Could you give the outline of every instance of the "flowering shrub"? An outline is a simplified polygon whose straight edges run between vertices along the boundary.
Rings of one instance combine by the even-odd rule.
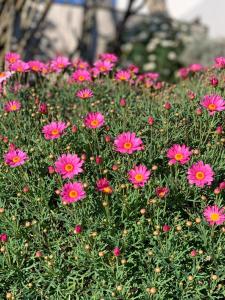
[[[116,68],[117,57],[109,54],[102,55],[93,67],[84,62],[71,62],[63,57],[59,57],[49,63],[21,61],[19,56],[11,53],[6,56],[10,76],[6,76],[1,85],[0,129],[0,299],[152,299],[225,299],[225,270],[224,263],[225,223],[224,202],[225,195],[224,132],[224,68],[222,64],[194,73],[176,86],[170,86],[159,81],[158,74],[149,73],[141,74],[132,66],[123,71]]]

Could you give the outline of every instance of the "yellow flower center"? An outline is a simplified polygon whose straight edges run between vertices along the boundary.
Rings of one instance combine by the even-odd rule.
[[[196,173],[196,179],[201,180],[205,178],[205,174],[202,172],[200,171]]]
[[[106,67],[105,66],[101,66],[100,69],[100,71],[104,72],[105,70],[106,72]]]
[[[208,108],[210,111],[214,111],[216,109],[216,105],[212,103],[213,104],[210,104],[209,103]]]
[[[52,136],[53,134],[54,136],[59,134],[59,130],[57,129],[53,129],[51,132]]]
[[[92,126],[95,127],[99,125],[99,121],[96,119],[94,120],[92,120],[91,123]]]
[[[161,197],[161,198],[165,196],[165,191],[164,193],[163,191],[159,193],[159,197]]]
[[[137,182],[141,182],[143,179],[143,175],[141,174],[137,174],[135,175],[135,179]]]
[[[33,65],[32,70],[37,71],[39,70],[39,67],[38,66],[34,66]]]
[[[16,157],[13,157],[12,161],[15,163],[21,162],[19,161],[21,160],[19,156],[15,156]]]
[[[126,80],[126,77],[124,75],[120,75],[119,78],[121,80]]]
[[[5,75],[5,73],[4,72],[0,72],[0,77],[4,77]]]
[[[84,81],[85,79],[86,78],[82,75],[81,74],[78,78],[79,81]]]
[[[183,159],[183,154],[179,153],[178,152],[175,156],[175,158],[178,162],[179,161]]]
[[[9,62],[12,63],[14,63],[16,60],[16,58],[12,57],[10,59],[9,57]]]
[[[213,221],[218,221],[219,219],[219,214],[217,213],[213,213],[210,215],[210,219]]]
[[[131,149],[132,145],[132,143],[131,142],[128,142],[124,143],[124,148],[127,149]]]
[[[72,171],[74,168],[75,167],[71,164],[66,164],[65,166],[65,170],[68,172]]]
[[[18,66],[20,67],[17,67],[17,71],[20,72],[24,71],[23,70],[22,66]]]
[[[69,197],[72,198],[77,198],[78,194],[76,190],[71,190],[69,193]]]
[[[112,191],[112,190],[109,186],[104,188],[103,187],[103,192],[107,193],[111,193]]]
[[[15,105],[13,105],[10,107],[11,111],[13,111],[17,110],[17,105],[13,104]]]

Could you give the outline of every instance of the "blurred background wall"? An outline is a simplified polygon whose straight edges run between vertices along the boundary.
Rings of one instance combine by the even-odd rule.
[[[140,0],[0,0],[0,61],[3,61],[4,54],[8,51],[18,51],[24,59],[40,58],[46,60],[57,55],[65,55],[71,58],[80,57],[91,62],[96,58],[99,53],[106,51],[114,52],[122,57],[122,63],[125,65],[132,62],[137,64],[147,71],[160,71],[165,77],[169,77],[177,67],[195,62],[199,62],[207,65],[214,56],[225,55],[225,41],[224,20],[225,0]]]

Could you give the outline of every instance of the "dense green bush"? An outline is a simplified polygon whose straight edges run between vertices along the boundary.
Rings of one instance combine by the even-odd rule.
[[[214,205],[224,206],[224,190],[217,188],[224,179],[225,168],[224,131],[217,128],[224,125],[224,112],[216,112],[212,117],[200,103],[205,94],[217,94],[224,96],[223,71],[213,70],[197,75],[174,86],[167,86],[157,90],[114,80],[107,76],[83,84],[69,83],[59,74],[53,82],[54,73],[49,75],[50,80],[37,76],[33,86],[23,86],[16,94],[12,92],[17,74],[9,79],[1,98],[0,149],[0,234],[6,233],[9,240],[1,243],[0,266],[0,299],[19,299],[161,299],[225,299],[224,235],[225,229],[222,225],[210,226],[203,216],[204,208]],[[71,179],[64,179],[50,168],[63,153],[76,154],[84,159],[83,172]],[[210,186],[199,187],[190,185],[187,176],[188,169],[200,160],[212,167],[215,174]],[[123,154],[115,151],[114,140],[120,133],[133,131],[143,141],[144,149],[130,154]],[[59,194],[63,184],[72,181],[82,181],[87,196],[80,201],[65,206]],[[190,160],[184,165],[168,165],[167,150],[175,144],[185,144],[193,151]],[[128,178],[128,171],[138,164],[144,164],[152,173],[144,187],[135,188]],[[53,121],[65,121],[68,126],[58,139],[46,140],[42,132],[43,126]],[[12,168],[4,161],[4,155],[15,147],[11,143],[28,154],[29,159],[22,165]],[[82,121],[89,111],[100,112],[105,118],[105,123],[101,128],[91,129],[86,127]],[[101,178],[108,178],[113,193],[104,193],[96,189],[96,182]],[[21,103],[21,110],[5,113],[4,106],[7,101],[18,99]],[[85,86],[93,91],[94,96],[89,99],[79,99],[75,93]],[[209,80],[212,75],[219,77],[219,86],[213,87]],[[164,196],[155,192],[158,187],[167,187],[170,191]],[[47,103],[48,112],[40,113],[40,103]],[[74,233],[75,225],[81,225],[81,232]],[[29,74],[22,74],[20,80],[28,79]]]

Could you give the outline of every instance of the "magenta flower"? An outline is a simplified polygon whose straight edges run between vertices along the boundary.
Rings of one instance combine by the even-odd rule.
[[[84,122],[85,126],[91,129],[94,129],[99,128],[103,126],[105,121],[104,120],[104,116],[99,112],[90,112],[92,113],[88,113],[88,114],[85,118]]]
[[[128,172],[129,177],[129,181],[133,183],[135,187],[143,187],[148,180],[150,176],[151,172],[148,170],[146,166],[142,165],[137,165],[139,166],[136,166]]]
[[[225,68],[225,57],[219,57],[215,58],[215,67],[218,68]]]
[[[170,159],[169,162],[170,165],[178,163],[180,164],[184,164],[188,162],[192,153],[187,146],[183,144],[184,145],[175,144],[170,148],[168,149],[167,153],[167,157]]]
[[[89,71],[85,70],[83,70],[79,69],[75,71],[71,76],[71,77],[74,81],[82,83],[83,82],[87,81],[91,81],[91,75]]]
[[[76,225],[74,229],[74,233],[76,234],[80,234],[83,230],[82,226],[80,225]]]
[[[162,228],[163,232],[168,232],[172,229],[171,228],[169,225],[165,224],[164,224]]]
[[[32,60],[34,61],[29,61],[28,63],[30,70],[32,70],[34,72],[42,72],[42,70],[44,66],[45,65],[41,62],[37,60]]]
[[[187,179],[188,177],[189,184],[193,185],[194,184],[199,187],[204,187],[204,185],[211,185],[212,182],[214,178],[214,173],[210,165],[209,164],[205,164],[201,161],[200,161],[195,164],[191,166],[188,170],[188,174]]]
[[[63,179],[67,178],[71,178],[70,179],[82,172],[83,172],[82,166],[84,162],[84,161],[79,158],[76,154],[63,154],[63,155],[59,157],[55,163],[55,171],[62,176]]]
[[[78,91],[77,90],[76,96],[82,99],[87,99],[93,97],[93,93],[92,90],[88,89],[83,89]]]
[[[0,84],[4,81],[12,76],[12,72],[6,71],[4,72],[0,72]]]
[[[98,180],[96,184],[97,186],[97,190],[107,194],[111,194],[113,191],[112,187],[111,187],[109,182],[106,178],[102,178]]]
[[[224,208],[221,208],[221,209],[216,205],[212,205],[214,206],[209,206],[205,208],[203,214],[207,222],[211,225],[219,225],[224,223],[225,219]]]
[[[8,240],[8,235],[5,233],[1,233],[0,236],[0,242],[7,242]]]
[[[115,54],[111,53],[101,53],[103,54],[99,54],[101,55],[99,56],[101,60],[112,62],[114,63],[118,61],[118,58]]]
[[[63,201],[63,202],[67,203],[71,203],[76,202],[85,198],[86,196],[86,194],[83,187],[82,183],[78,182],[74,182],[72,183],[68,183],[64,184],[64,185],[61,192],[61,197]]]
[[[164,198],[168,195],[170,191],[168,187],[157,187],[155,191],[157,196],[160,198]]]
[[[64,122],[60,122],[60,121],[58,122],[52,122],[49,124],[45,125],[42,129],[42,133],[44,133],[44,136],[46,140],[56,139],[60,137],[64,132],[64,131],[67,127],[67,126]]]
[[[29,65],[27,63],[20,60],[17,61],[11,64],[9,68],[10,68],[10,71],[15,71],[19,73],[23,73],[29,70]]]
[[[16,167],[20,165],[23,165],[28,158],[27,154],[21,150],[19,149],[11,149],[13,150],[9,150],[4,156],[4,159],[5,163],[11,167]]]
[[[20,54],[11,52],[7,52],[9,53],[6,53],[5,57],[5,61],[9,63],[10,64],[12,64],[19,60],[20,60],[21,56],[20,58]]]
[[[131,75],[129,71],[125,70],[121,70],[117,72],[115,76],[115,79],[118,81],[129,81],[131,77]]]
[[[136,151],[143,150],[144,148],[143,143],[141,139],[136,137],[136,134],[131,132],[125,132],[117,136],[114,142],[115,150],[118,152],[122,153],[126,153],[131,154]]]
[[[110,72],[108,71],[111,71],[113,67],[113,65],[110,61],[106,60],[99,60],[95,62],[94,65],[94,66],[99,72],[100,73],[106,74]]]
[[[115,247],[113,251],[114,256],[118,257],[119,256],[121,252],[119,247]]]
[[[66,68],[66,67],[70,65],[69,59],[67,57],[61,56],[56,57],[54,60],[51,61],[51,65],[50,65],[52,70],[56,72],[59,72]]]
[[[19,101],[15,100],[14,101],[10,101],[6,102],[4,106],[4,110],[7,112],[12,112],[20,110],[21,106],[21,103]]]
[[[225,101],[221,96],[214,94],[210,95],[206,95],[201,102],[201,105],[206,108],[209,112],[210,115],[212,115],[217,111],[221,111],[225,110]]]

